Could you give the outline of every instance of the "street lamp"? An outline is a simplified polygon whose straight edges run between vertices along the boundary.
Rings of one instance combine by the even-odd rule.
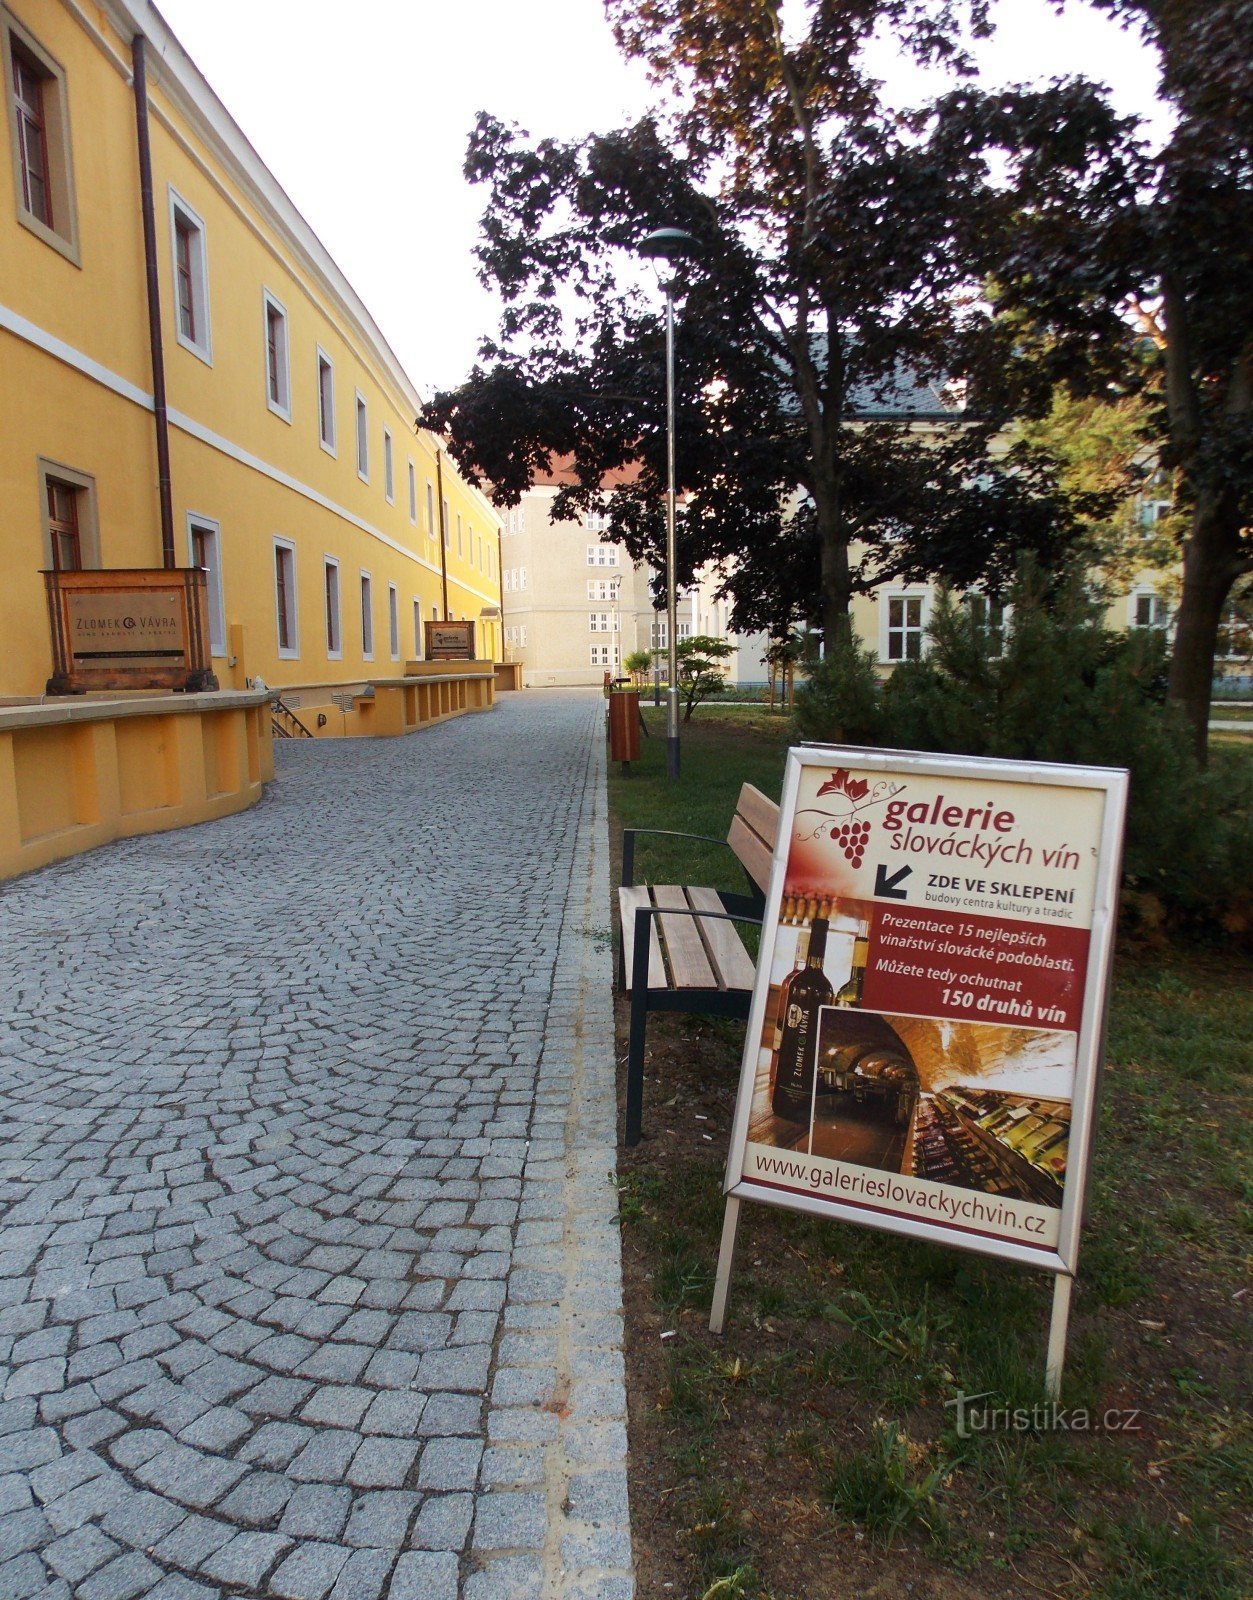
[[[674,347],[674,272],[661,279],[666,301],[667,500],[666,581],[668,666],[667,723],[667,774],[670,779],[678,779],[680,770],[678,667],[677,654],[677,601],[675,583],[676,551],[675,514]],[[652,233],[638,245],[640,254],[655,261],[672,263],[698,255],[700,248],[698,241],[684,230],[667,226]]]

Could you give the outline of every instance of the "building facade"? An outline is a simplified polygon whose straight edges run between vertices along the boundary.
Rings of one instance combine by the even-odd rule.
[[[434,437],[415,428],[422,400],[366,308],[148,0],[4,0],[0,5],[8,158],[0,175],[0,611],[0,698],[40,696],[53,665],[42,570],[79,567],[159,567],[171,537],[177,565],[206,568],[211,665],[224,690],[260,681],[318,705],[336,690],[399,674],[423,653],[424,623],[446,617],[474,619],[480,658],[500,658],[498,516],[485,497],[459,478]],[[154,345],[159,345],[168,420],[168,513],[163,517]],[[151,249],[146,248],[140,129],[146,127],[151,169]],[[135,36],[141,35],[147,97],[136,91]]]

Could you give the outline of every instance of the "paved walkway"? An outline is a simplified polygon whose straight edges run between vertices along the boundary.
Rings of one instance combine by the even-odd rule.
[[[277,781],[259,808],[239,818],[112,846],[0,887],[0,1596],[197,1600],[229,1595],[345,1600],[630,1600],[614,1129],[602,703],[598,693],[548,692],[503,697],[498,710],[394,741],[283,745]]]

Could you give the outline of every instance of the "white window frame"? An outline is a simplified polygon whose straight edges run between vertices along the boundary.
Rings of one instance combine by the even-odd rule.
[[[272,292],[263,287],[262,324],[264,380],[267,409],[290,425],[292,421],[288,315],[285,307]],[[276,343],[276,379],[279,392],[276,398],[271,392],[269,358],[269,330],[271,313],[276,314],[280,336]]]
[[[3,95],[12,150],[16,221],[76,266],[82,267],[78,233],[67,78],[64,68],[4,5],[0,4],[0,69],[3,73]],[[40,81],[52,226],[27,207],[16,122],[13,55],[15,41],[19,51],[33,63]]]
[[[616,612],[589,612],[589,632],[615,633],[619,631],[618,623],[619,619]]]
[[[337,442],[334,373],[334,362],[321,346],[317,346],[316,353],[318,425],[320,447],[333,457],[338,457]],[[324,389],[323,382],[324,370],[326,374],[326,384]]]
[[[618,567],[618,546],[603,542],[599,543],[587,546],[587,564],[591,566]]]
[[[171,184],[168,188],[171,265],[173,291],[172,302],[175,337],[179,344],[209,366],[213,366],[208,256],[207,251],[207,230],[204,221],[186,199]],[[182,330],[178,294],[178,263],[177,224],[180,214],[190,226],[197,242],[192,261],[193,310],[198,314],[202,313],[203,335],[194,339],[187,336]]]
[[[456,519],[457,557],[464,559],[463,529],[462,514],[457,512]]]
[[[275,617],[277,654],[280,659],[293,660],[300,658],[299,609],[297,589],[296,546],[293,540],[274,534],[273,542]],[[291,579],[287,594],[288,606],[287,619],[290,644],[285,647],[281,644],[280,605],[280,594],[278,580],[280,552],[286,553],[290,558],[290,573]]]
[[[444,544],[444,548],[450,551],[452,533],[449,500],[445,496],[442,501]]]
[[[1169,627],[1171,619],[1161,595],[1157,590],[1145,585],[1139,585],[1128,594],[1128,628],[1143,632],[1154,631],[1165,632]],[[1142,600],[1149,601],[1150,617],[1148,621],[1140,621],[1137,614]]]
[[[423,659],[423,632],[422,603],[419,597],[414,597],[412,602],[413,612],[414,644],[414,653],[415,659]]]
[[[326,634],[326,655],[328,660],[343,660],[342,591],[340,559],[324,553],[324,571],[323,592]],[[330,580],[333,575],[334,628],[331,627]]]
[[[360,635],[363,660],[374,661],[374,626],[372,606],[372,573],[364,569],[359,570],[359,591],[361,618],[361,630]]]
[[[417,526],[417,494],[415,465],[412,459],[407,458],[407,474],[409,519],[412,525]]]
[[[593,644],[590,648],[590,665],[602,667],[616,666],[620,664],[620,647],[616,644],[612,645],[604,644]]]
[[[368,408],[366,398],[359,389],[354,389],[355,409],[354,413],[355,423],[356,457],[357,475],[363,483],[369,483]]]
[[[394,582],[388,582],[388,610],[390,658],[394,661],[400,661],[400,645],[398,587]]]
[[[210,656],[224,658],[227,654],[227,645],[221,553],[220,523],[215,519],[188,511],[186,515],[186,531],[190,565],[196,566],[195,532],[209,535],[212,541],[213,559],[208,569],[206,588]]]
[[[654,617],[650,624],[650,650],[655,651],[668,649],[668,618],[662,615]]]
[[[913,659],[922,659],[926,652],[926,631],[930,616],[930,596],[928,591],[913,589],[886,592],[882,597],[880,612],[880,661],[895,665]],[[917,625],[909,624],[907,608],[900,628],[893,627],[891,619],[893,602],[906,602],[919,601],[919,621]],[[919,652],[916,658],[909,655],[909,638],[915,634],[919,636]],[[893,636],[896,632],[901,635],[902,654],[896,656],[891,653]]]
[[[384,426],[383,434],[384,482],[385,497],[388,504],[394,504],[395,500],[394,485],[394,446],[392,432]]]
[[[437,536],[435,501],[435,493],[433,484],[427,479],[426,484],[427,518],[427,534],[430,539],[435,540]]]

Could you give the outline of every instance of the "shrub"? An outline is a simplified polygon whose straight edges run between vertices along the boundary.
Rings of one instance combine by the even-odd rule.
[[[801,739],[862,744],[880,744],[879,734],[883,720],[874,654],[852,641],[835,645],[822,661],[809,660],[806,680],[795,689],[793,722]]]

